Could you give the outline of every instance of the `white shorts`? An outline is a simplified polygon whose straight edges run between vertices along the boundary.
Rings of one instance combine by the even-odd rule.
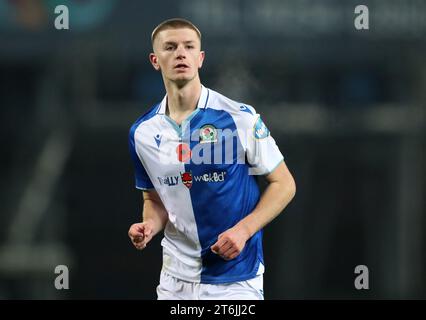
[[[171,275],[164,271],[162,271],[160,277],[160,283],[157,287],[157,292],[158,300],[264,300],[263,291],[263,274],[259,274],[254,278],[248,280],[236,282],[220,284],[207,284],[190,282],[179,279]]]

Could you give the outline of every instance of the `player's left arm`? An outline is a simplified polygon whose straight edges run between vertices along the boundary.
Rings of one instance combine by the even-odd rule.
[[[295,195],[296,189],[296,185],[293,177],[283,160],[275,170],[266,176],[268,182],[268,186],[263,193],[257,205],[253,211],[233,227],[220,234],[216,243],[211,248],[212,251],[227,260],[233,259],[239,255],[243,249],[247,240],[251,238],[254,234],[265,226],[281,213]]]

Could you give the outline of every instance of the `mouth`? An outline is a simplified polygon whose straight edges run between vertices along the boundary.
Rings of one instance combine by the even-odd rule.
[[[189,68],[189,66],[185,64],[181,63],[179,64],[178,64],[173,68],[176,69],[185,69]]]

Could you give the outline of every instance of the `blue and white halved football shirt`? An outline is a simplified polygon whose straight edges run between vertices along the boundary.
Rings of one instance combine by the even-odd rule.
[[[166,115],[167,96],[136,121],[131,128],[129,137],[130,151],[135,167],[136,187],[143,190],[156,189],[168,213],[169,220],[166,226],[162,242],[163,250],[163,270],[176,277],[188,281],[206,283],[222,283],[240,281],[252,278],[263,271],[262,231],[257,232],[253,237],[249,239],[240,255],[234,259],[227,261],[212,252],[210,248],[217,240],[218,235],[236,224],[253,210],[259,201],[260,193],[254,175],[267,174],[273,171],[283,159],[283,157],[269,131],[253,107],[236,102],[203,86],[196,110],[179,126]]]

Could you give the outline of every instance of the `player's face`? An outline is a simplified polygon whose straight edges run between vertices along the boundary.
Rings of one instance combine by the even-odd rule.
[[[161,70],[164,80],[166,80],[183,84],[190,81],[198,76],[198,69],[201,68],[204,58],[204,52],[200,49],[201,44],[196,32],[189,28],[182,28],[178,29],[167,29],[159,32],[154,42],[154,53],[150,55],[151,62],[156,70]]]

